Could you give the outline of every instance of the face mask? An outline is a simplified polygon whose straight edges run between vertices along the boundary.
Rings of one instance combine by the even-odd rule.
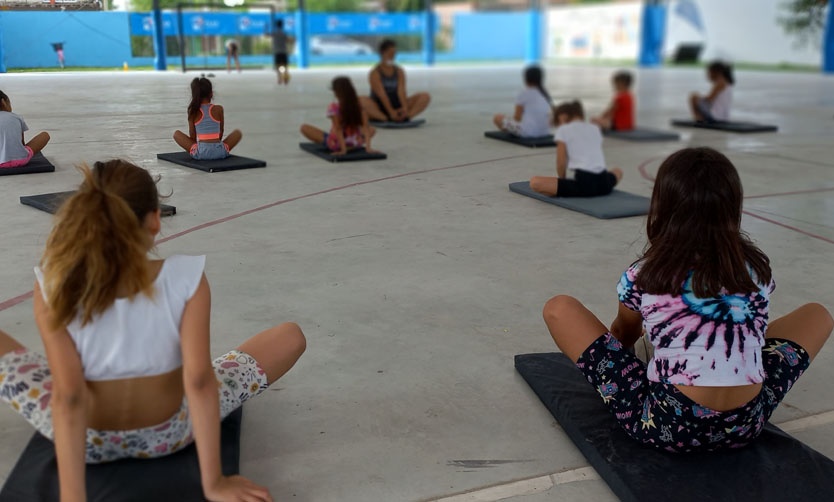
[[[386,59],[382,62],[386,65],[389,66],[393,66],[394,64],[394,63],[393,59]]]

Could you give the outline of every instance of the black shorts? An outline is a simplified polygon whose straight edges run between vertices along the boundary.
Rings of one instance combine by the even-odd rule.
[[[738,448],[750,444],[762,431],[765,424],[784,397],[810,364],[810,358],[804,349],[792,341],[772,338],[766,339],[762,350],[762,363],[765,376],[760,394],[745,405],[733,410],[717,411],[700,405],[689,398],[673,385],[648,381],[645,364],[625,348],[610,334],[606,333],[593,342],[580,357],[576,364],[588,381],[599,393],[601,398],[624,431],[635,440],[655,448],[677,453],[683,453]]]
[[[284,67],[288,66],[288,55],[285,53],[277,53],[275,54],[274,55],[274,63],[276,68],[280,67]]]
[[[610,194],[617,182],[615,175],[610,172],[606,171],[599,173],[593,173],[582,170],[575,170],[574,179],[559,179],[557,187],[557,197],[587,197],[602,196]]]
[[[385,107],[383,103],[380,98],[376,95],[372,93],[371,98],[377,105],[380,110],[389,120],[393,120],[393,117],[389,116]],[[402,106],[399,99],[399,95],[388,95],[389,102],[394,110],[400,109]]]
[[[230,57],[235,57],[238,55],[238,51],[239,49],[237,44],[230,44],[227,48],[227,55],[232,56]]]

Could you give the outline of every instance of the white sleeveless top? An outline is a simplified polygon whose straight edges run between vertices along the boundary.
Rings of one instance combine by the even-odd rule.
[[[180,326],[185,306],[195,293],[203,275],[205,256],[175,255],[165,259],[154,283],[153,298],[140,293],[132,299],[118,298],[110,308],[95,317],[84,327],[78,318],[66,326],[80,356],[86,381],[100,381],[160,375],[174,370],[182,366],[182,358],[180,342]],[[40,267],[35,267],[35,274],[43,292],[43,275]]]
[[[720,121],[728,121],[730,117],[730,112],[733,96],[733,85],[727,85],[714,99],[710,107],[710,113],[713,119]]]

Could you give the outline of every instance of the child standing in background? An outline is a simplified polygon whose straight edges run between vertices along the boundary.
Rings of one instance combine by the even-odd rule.
[[[707,67],[707,76],[713,86],[708,96],[702,96],[694,92],[690,97],[690,107],[694,120],[701,122],[717,122],[728,121],[732,104],[734,79],[733,69],[730,65],[720,61],[715,61]]]
[[[633,130],[635,127],[635,111],[634,100],[631,90],[633,82],[633,76],[630,72],[622,71],[615,73],[612,79],[615,95],[608,108],[604,111],[602,115],[592,118],[591,122],[599,126],[604,130],[625,131]]]
[[[515,111],[512,117],[501,114],[496,114],[493,119],[494,124],[501,130],[519,137],[527,138],[549,136],[551,121],[551,98],[543,86],[543,70],[537,66],[529,66],[524,73],[525,89],[519,93],[515,103]]]
[[[337,101],[330,104],[327,110],[327,117],[333,122],[329,133],[308,124],[302,124],[300,131],[305,137],[316,143],[326,145],[333,155],[343,155],[354,149],[364,148],[369,153],[376,152],[371,147],[371,140],[376,131],[368,122],[368,116],[362,108],[354,86],[348,77],[341,76],[335,78],[332,82],[332,89]]]
[[[11,100],[4,92],[0,91],[0,169],[24,166],[30,162],[33,156],[42,150],[50,140],[49,134],[45,132],[39,133],[26,144],[24,134],[28,127],[23,118],[12,112]]]
[[[289,56],[289,45],[293,42],[293,38],[284,31],[284,24],[282,19],[276,20],[273,32],[271,33],[274,57],[274,63],[277,74],[277,81],[279,85],[288,84],[290,79],[290,75],[288,70]]]
[[[222,141],[224,130],[224,110],[222,106],[212,104],[213,94],[213,88],[210,80],[203,77],[193,79],[191,85],[192,98],[188,108],[189,135],[177,130],[173,136],[177,144],[190,153],[191,157],[196,160],[217,160],[227,158],[232,150],[242,138],[241,130],[234,130]]]
[[[583,108],[579,100],[561,104],[555,109],[554,114],[559,125],[555,134],[557,145],[556,168],[558,177],[534,176],[530,181],[531,190],[553,197],[591,197],[609,195],[624,173],[618,168],[607,171],[602,146],[603,139],[599,127],[586,122]],[[567,179],[568,169],[574,171],[574,179]]]

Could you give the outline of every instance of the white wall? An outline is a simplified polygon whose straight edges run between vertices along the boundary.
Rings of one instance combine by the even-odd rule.
[[[673,0],[669,6],[664,54],[668,56],[673,53],[678,44],[682,42],[699,42],[705,45],[704,50],[701,55],[702,60],[721,58],[736,62],[746,62],[772,64],[789,63],[817,65],[821,64],[821,49],[817,46],[810,46],[799,49],[795,45],[795,38],[788,36],[777,20],[785,14],[781,7],[785,0],[692,0],[697,6],[705,28],[702,34],[675,12],[679,3],[686,0]]]

